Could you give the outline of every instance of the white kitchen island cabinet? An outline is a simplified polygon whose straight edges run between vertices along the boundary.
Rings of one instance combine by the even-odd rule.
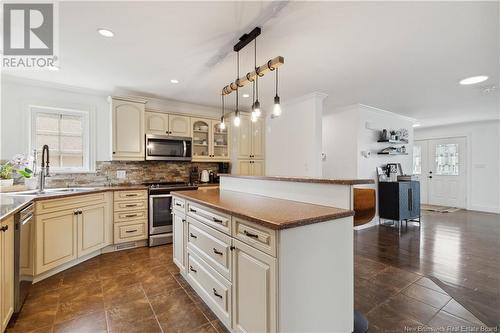
[[[353,211],[332,207],[222,189],[201,189],[197,191],[182,191],[174,193],[174,216],[179,223],[174,223],[174,257],[182,275],[203,300],[231,332],[353,332]]]

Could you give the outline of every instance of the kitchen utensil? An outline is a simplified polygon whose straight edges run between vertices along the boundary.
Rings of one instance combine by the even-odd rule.
[[[201,178],[200,181],[205,183],[209,182],[209,174],[208,170],[202,170],[201,174]]]

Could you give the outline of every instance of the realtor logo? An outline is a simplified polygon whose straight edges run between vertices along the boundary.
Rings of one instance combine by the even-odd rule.
[[[4,4],[4,34],[3,38],[4,42],[4,55],[53,55],[54,20],[53,13],[53,4]]]
[[[31,70],[42,69],[52,69],[57,68],[57,26],[55,22],[57,11],[57,3],[16,3],[3,3],[3,44],[2,69],[27,69]]]

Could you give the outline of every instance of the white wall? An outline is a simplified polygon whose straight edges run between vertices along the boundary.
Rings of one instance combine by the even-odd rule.
[[[322,173],[321,153],[322,151],[322,114],[326,95],[318,93],[312,93],[290,101],[282,105],[283,112],[281,117],[274,119],[266,118],[266,133],[265,137],[266,145],[266,175],[321,177]]]
[[[93,113],[95,119],[91,125],[91,130],[94,134],[96,161],[111,160],[111,116],[107,96],[113,93],[68,86],[23,79],[3,75],[1,90],[1,127],[0,159],[10,159],[15,153],[29,153],[29,106],[33,105],[82,110],[87,110]],[[220,110],[211,107],[174,101],[148,98],[147,109],[151,109],[156,111],[184,113],[210,117],[220,117]]]
[[[467,138],[467,170],[469,170],[467,184],[467,209],[500,213],[500,121],[489,121],[487,122],[477,122],[425,128],[417,128],[415,131],[415,139],[418,140],[443,138],[458,137],[462,136]]]

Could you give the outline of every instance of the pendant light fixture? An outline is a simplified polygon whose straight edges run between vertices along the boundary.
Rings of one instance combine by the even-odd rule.
[[[226,127],[225,120],[225,115],[224,117],[225,111],[224,98],[224,94],[222,94],[222,115],[220,121],[219,127],[221,131],[224,131]]]
[[[256,118],[260,117],[261,115],[260,103],[258,99],[258,79],[260,75],[258,72],[257,61],[256,63],[257,51],[257,36],[254,41],[254,68],[257,74],[254,80],[255,91],[256,93],[256,98],[253,104],[253,111],[255,120],[256,122]]]
[[[278,94],[278,68],[275,69],[276,79],[276,94],[274,98],[274,104],[273,111],[272,115],[274,117],[272,118],[281,116],[282,112],[281,106],[280,103],[280,98]]]
[[[239,89],[240,85],[239,80],[239,50],[237,53],[237,77],[236,82],[235,80],[237,86],[236,91],[236,107],[234,121],[234,125],[237,127],[239,127],[241,122],[239,108]]]

